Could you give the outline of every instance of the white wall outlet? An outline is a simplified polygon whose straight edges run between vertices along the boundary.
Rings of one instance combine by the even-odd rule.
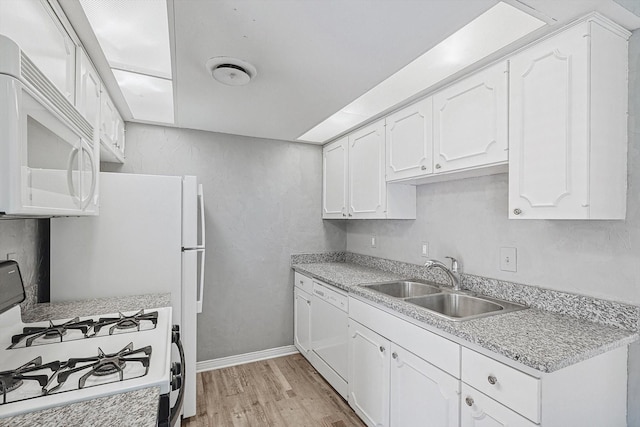
[[[500,270],[504,271],[515,272],[517,271],[517,249],[513,247],[501,247],[500,250]]]
[[[16,260],[16,255],[17,257],[16,253],[11,252],[6,254],[6,259],[9,260]]]
[[[372,235],[370,241],[371,239],[371,246],[372,248],[376,248],[377,242],[377,237],[374,235]]]
[[[428,242],[423,241],[422,243],[421,241],[421,256],[424,257],[428,257],[429,255],[429,246]]]

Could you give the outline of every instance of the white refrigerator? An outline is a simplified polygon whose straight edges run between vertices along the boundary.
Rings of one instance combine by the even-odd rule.
[[[204,201],[202,187],[194,176],[160,176],[113,173],[100,173],[100,211],[97,217],[52,218],[51,222],[50,293],[52,302],[156,293],[171,293],[174,323],[179,324],[185,355],[183,417],[196,415],[196,314],[202,311],[205,251]]]

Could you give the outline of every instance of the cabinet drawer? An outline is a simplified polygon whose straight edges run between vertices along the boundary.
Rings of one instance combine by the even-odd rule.
[[[500,404],[486,395],[463,383],[462,386],[460,413],[462,427],[485,426],[534,427],[538,426],[522,416]]]
[[[299,288],[310,294],[312,294],[313,290],[313,284],[312,279],[297,272],[295,272],[294,277],[294,285]]]
[[[471,350],[462,347],[462,380],[492,398],[537,423],[540,423],[540,380]]]

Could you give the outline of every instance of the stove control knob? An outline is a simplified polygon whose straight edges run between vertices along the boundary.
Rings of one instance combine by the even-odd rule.
[[[174,375],[179,375],[182,373],[181,364],[178,362],[173,362],[171,368],[171,374]]]
[[[179,389],[182,385],[182,377],[179,375],[173,375],[171,381],[171,385],[172,391]]]

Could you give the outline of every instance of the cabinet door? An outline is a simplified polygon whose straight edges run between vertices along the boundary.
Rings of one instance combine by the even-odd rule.
[[[462,383],[461,408],[461,427],[538,427],[536,424],[474,389],[466,384]]]
[[[397,427],[455,427],[459,426],[459,399],[460,381],[399,346],[391,344],[392,356],[390,371],[390,427]]]
[[[79,111],[92,126],[94,128],[94,132],[99,133],[100,121],[101,91],[101,81],[99,76],[93,67],[89,59],[82,49],[78,49],[78,69],[79,75],[77,91],[78,96],[76,105]]]
[[[349,324],[349,345],[348,398],[349,404],[365,423],[369,426],[378,426],[383,427],[389,425],[389,365],[390,342],[369,329],[350,319]]]
[[[0,4],[0,34],[7,36],[20,46],[20,47],[33,62],[60,91],[70,103],[74,104],[75,96],[76,46],[51,7],[46,1],[2,0]]]
[[[508,80],[507,63],[502,62],[461,81],[434,95],[434,172],[436,173],[506,162],[508,158],[508,99],[507,84]]]
[[[428,98],[386,117],[386,180],[391,181],[401,179],[417,177],[432,173],[432,151],[432,98]]]
[[[585,219],[588,215],[588,96],[588,39],[586,24],[577,26],[563,33],[537,44],[513,57],[510,64],[509,199],[510,218],[575,219]]]
[[[373,219],[385,218],[386,202],[386,185],[384,169],[385,165],[385,144],[384,121],[382,120],[353,133],[349,137],[349,215],[354,218]]]
[[[107,92],[104,92],[101,97],[100,135],[100,140],[105,144],[113,148],[115,147],[116,137],[116,117],[119,115]]]
[[[348,139],[346,137],[323,147],[323,188],[322,217],[327,219],[336,218],[345,218],[347,215],[347,209],[348,189],[347,185],[348,175]]]
[[[311,300],[310,296],[296,287],[294,287],[294,296],[295,300],[294,305],[294,343],[297,349],[306,357],[310,349],[310,330],[311,326],[310,321],[310,316]]]
[[[124,125],[125,127],[124,121],[117,110],[115,111],[114,126],[115,129],[114,134],[114,145],[117,153],[124,159],[125,137],[125,130]]]

